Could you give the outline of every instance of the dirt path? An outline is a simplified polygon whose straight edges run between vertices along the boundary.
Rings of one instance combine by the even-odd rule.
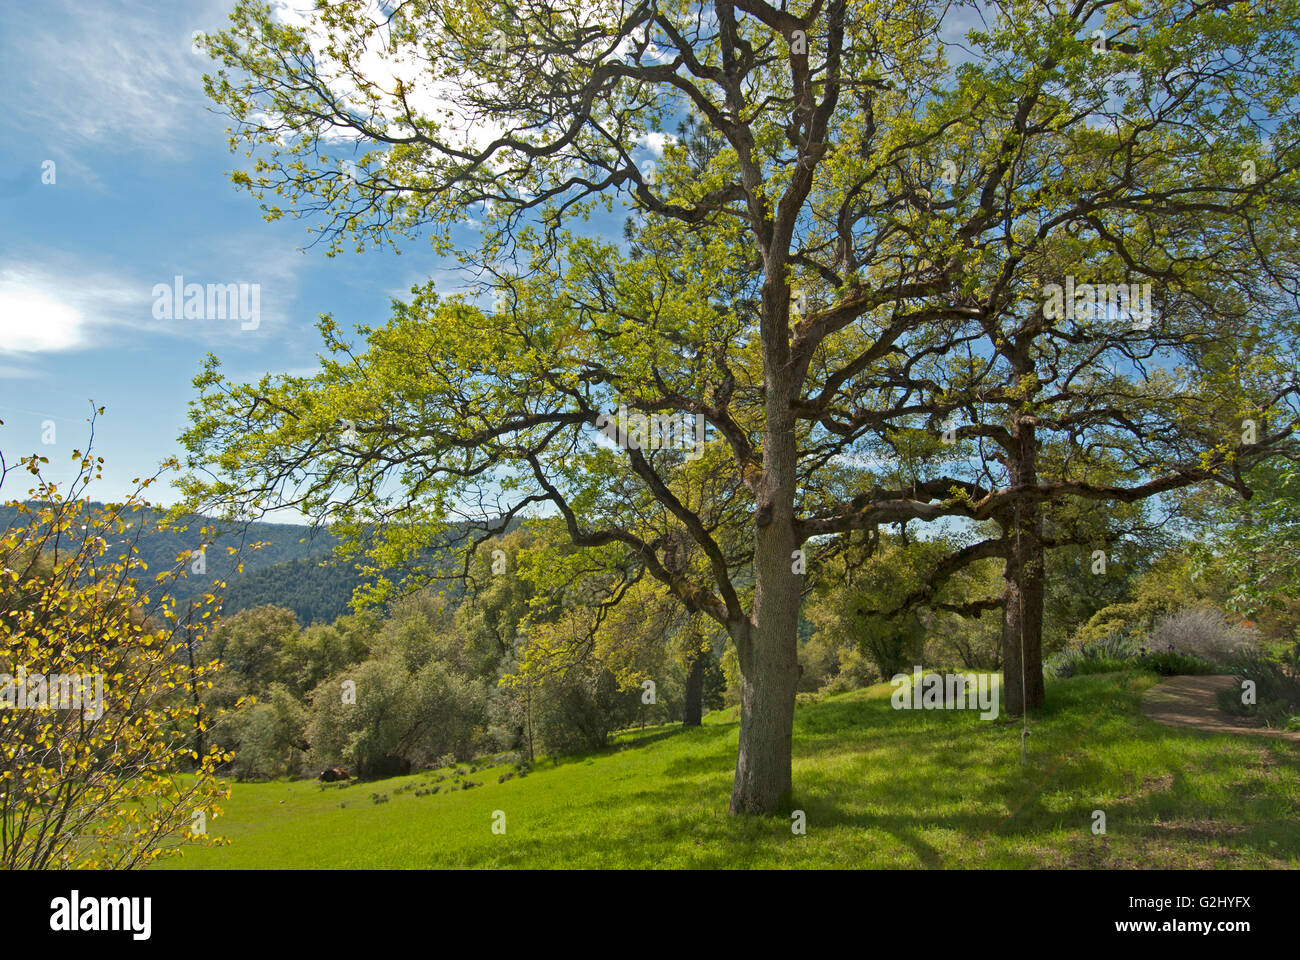
[[[1146,717],[1161,724],[1199,729],[1208,732],[1234,734],[1264,734],[1300,741],[1300,733],[1277,730],[1254,724],[1246,718],[1230,718],[1219,709],[1216,695],[1219,690],[1239,685],[1241,679],[1232,675],[1210,675],[1206,676],[1177,676],[1164,679],[1146,692],[1142,700],[1142,710]]]

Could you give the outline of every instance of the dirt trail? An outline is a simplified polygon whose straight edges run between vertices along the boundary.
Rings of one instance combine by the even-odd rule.
[[[1227,717],[1219,708],[1216,695],[1219,690],[1240,685],[1240,678],[1232,675],[1209,675],[1205,676],[1177,676],[1164,679],[1145,693],[1142,700],[1142,710],[1146,717],[1161,724],[1199,729],[1208,732],[1232,734],[1264,734],[1300,742],[1300,732],[1291,732],[1272,729],[1257,725],[1248,719]]]

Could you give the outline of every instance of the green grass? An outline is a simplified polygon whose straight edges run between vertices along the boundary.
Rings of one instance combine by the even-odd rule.
[[[1078,677],[1049,684],[1047,711],[1031,720],[1027,765],[1020,764],[1020,722],[982,722],[974,711],[892,711],[887,684],[798,707],[794,743],[795,807],[806,812],[807,835],[793,836],[789,819],[727,816],[738,729],[732,710],[711,713],[701,728],[662,727],[620,737],[610,749],[590,756],[540,763],[529,776],[498,783],[499,767],[470,775],[482,787],[427,796],[395,790],[433,781],[431,772],[339,789],[308,782],[237,783],[221,817],[208,822],[212,833],[230,838],[228,847],[186,849],[184,857],[164,860],[160,868],[723,867],[1283,867],[1300,865],[1300,744],[1265,737],[1225,736],[1157,725],[1142,717],[1138,700],[1156,677],[1109,674]],[[1107,835],[1092,834],[1093,810],[1106,813]],[[494,810],[506,812],[506,834],[491,833]],[[389,802],[374,804],[371,793],[388,794]]]

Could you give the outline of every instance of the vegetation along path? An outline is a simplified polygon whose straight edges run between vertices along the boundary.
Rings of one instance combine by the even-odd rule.
[[[1300,733],[1265,727],[1242,718],[1231,718],[1224,715],[1217,702],[1218,691],[1239,684],[1240,678],[1232,675],[1209,675],[1205,676],[1177,676],[1168,678],[1146,691],[1142,699],[1142,712],[1153,721],[1172,726],[1191,727],[1209,732],[1235,734],[1267,734],[1300,741]]]

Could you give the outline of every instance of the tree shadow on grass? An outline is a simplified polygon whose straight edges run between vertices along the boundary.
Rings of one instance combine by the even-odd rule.
[[[641,750],[654,744],[674,738],[687,737],[697,742],[714,742],[734,731],[734,724],[716,725],[688,728],[679,725],[665,728],[656,732],[641,734],[635,737],[610,743],[599,749],[585,753],[541,758],[534,768],[539,771],[557,769],[568,766],[588,763],[595,759]]]
[[[1102,857],[1140,866],[1148,835],[1178,853],[1205,858],[1221,841],[1249,850],[1274,845],[1275,856],[1300,855],[1300,836],[1285,838],[1258,825],[1287,800],[1268,771],[1252,776],[1248,791],[1221,786],[1239,767],[1250,772],[1259,759],[1228,743],[1207,753],[1205,735],[1146,724],[1138,715],[1134,691],[1106,678],[1083,678],[1049,690],[1049,707],[1031,720],[1030,763],[1021,767],[1019,722],[989,723],[961,711],[893,711],[887,699],[851,696],[800,708],[795,732],[795,808],[805,811],[810,836],[827,829],[848,832],[817,851],[784,846],[809,841],[790,832],[790,817],[731,817],[726,814],[734,757],[735,722],[693,728],[671,727],[611,745],[605,752],[625,753],[675,736],[684,738],[668,757],[649,752],[646,767],[615,794],[572,792],[565,816],[515,835],[508,851],[448,851],[450,863],[464,858],[469,865],[558,865],[724,868],[812,863],[814,857],[847,866],[876,867],[899,862],[922,867],[977,866],[982,862],[1029,866],[1058,862],[1093,865],[1092,810],[1106,811],[1114,849]],[[1290,755],[1277,756],[1281,775],[1294,772]],[[1117,765],[1132,757],[1136,769],[1117,773]],[[1219,782],[1206,804],[1207,779]]]

